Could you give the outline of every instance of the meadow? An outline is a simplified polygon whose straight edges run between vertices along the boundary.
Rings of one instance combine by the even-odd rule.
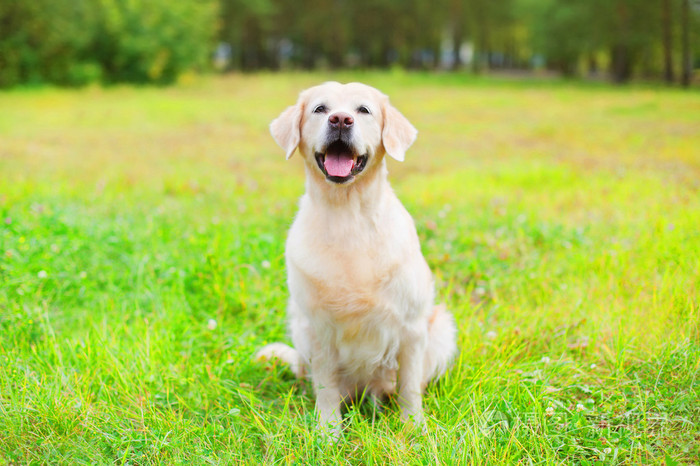
[[[22,89],[0,93],[0,459],[1,464],[582,464],[699,463],[700,451],[700,93],[641,86],[626,88],[554,81],[519,81],[451,75],[369,73],[263,74],[188,79],[171,88]],[[438,297],[457,316],[460,354],[445,378],[429,387],[424,399],[427,421],[424,433],[403,428],[393,402],[379,413],[366,404],[348,407],[346,432],[336,445],[316,435],[311,384],[296,380],[284,365],[255,363],[251,356],[266,342],[286,340],[284,242],[304,186],[300,157],[287,160],[268,134],[268,124],[307,86],[329,79],[364,81],[383,90],[420,131],[403,164],[389,160],[390,183],[415,219],[424,252],[435,275]]]

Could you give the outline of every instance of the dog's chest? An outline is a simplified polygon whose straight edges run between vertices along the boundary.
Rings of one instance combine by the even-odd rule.
[[[406,253],[402,255],[396,242],[391,241],[391,225],[385,225],[379,228],[373,223],[360,218],[353,221],[341,220],[334,224],[327,222],[321,227],[313,224],[299,228],[293,227],[287,245],[287,257],[290,291],[303,307],[311,311],[315,310],[332,313],[338,320],[356,319],[365,313],[388,311],[390,307],[392,284],[397,278],[399,269]]]
[[[310,311],[316,310],[332,313],[338,320],[355,319],[366,312],[377,312],[389,307],[391,283],[395,274],[394,269],[397,265],[375,260],[375,258],[363,255],[344,254],[336,254],[334,263],[325,262],[321,255],[290,261],[288,270],[292,294],[304,301],[303,306]]]

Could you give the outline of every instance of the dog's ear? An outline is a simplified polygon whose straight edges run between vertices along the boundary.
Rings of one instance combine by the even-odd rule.
[[[274,120],[270,123],[270,132],[277,144],[285,150],[287,160],[291,157],[297,148],[300,142],[300,128],[302,112],[302,106],[298,103],[289,107],[285,110]]]
[[[393,158],[399,161],[404,161],[405,152],[412,144],[415,140],[417,135],[417,131],[409,121],[395,108],[389,103],[387,98],[384,103],[383,109],[384,117],[384,124],[382,132],[382,140],[386,153]]]

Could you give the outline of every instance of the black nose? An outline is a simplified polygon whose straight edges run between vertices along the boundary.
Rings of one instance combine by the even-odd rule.
[[[352,116],[346,113],[342,112],[338,112],[329,116],[328,121],[330,126],[334,128],[338,128],[343,129],[352,127],[354,123],[354,120]]]

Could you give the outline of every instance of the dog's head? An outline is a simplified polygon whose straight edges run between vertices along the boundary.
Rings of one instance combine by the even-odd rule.
[[[358,83],[341,84],[336,82],[328,82],[301,92],[297,104],[286,109],[270,126],[272,136],[286,152],[287,158],[291,158],[297,147],[316,177],[322,177],[334,184],[349,184],[380,164],[385,153],[399,161],[403,161],[405,152],[416,138],[417,131],[403,115],[390,104],[387,97],[374,88]]]

